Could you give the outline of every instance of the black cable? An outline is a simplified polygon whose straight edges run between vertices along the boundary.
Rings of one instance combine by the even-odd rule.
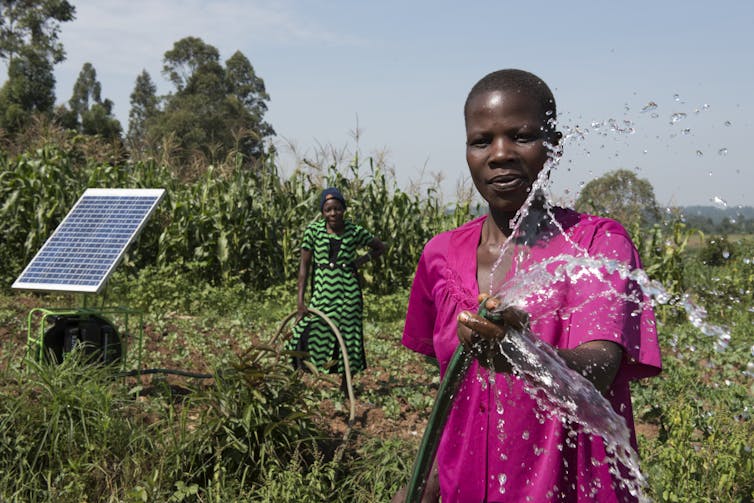
[[[128,377],[141,375],[156,374],[160,373],[165,374],[170,374],[200,379],[205,379],[214,378],[215,374],[203,374],[197,373],[174,369],[166,369],[155,368],[151,369],[140,369],[123,372],[119,372],[118,377]]]

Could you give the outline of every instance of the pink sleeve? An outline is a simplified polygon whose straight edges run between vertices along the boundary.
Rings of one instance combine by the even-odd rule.
[[[636,379],[658,374],[662,368],[654,314],[650,299],[646,297],[636,283],[617,272],[610,274],[603,270],[603,278],[598,278],[593,275],[586,275],[571,285],[568,301],[570,316],[568,347],[573,348],[592,340],[608,340],[621,345],[624,350],[623,373],[627,379]],[[622,227],[615,223],[597,231],[588,252],[592,257],[616,260],[629,266],[630,270],[641,267],[638,252]]]
[[[435,357],[433,342],[434,327],[436,316],[436,308],[431,295],[431,280],[424,252],[419,261],[411,289],[402,339],[402,344],[408,348],[425,355]]]

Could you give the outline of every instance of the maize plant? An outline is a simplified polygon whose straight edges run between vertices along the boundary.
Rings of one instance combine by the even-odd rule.
[[[167,193],[135,244],[128,251],[123,266],[127,272],[149,265],[173,267],[215,284],[231,281],[241,281],[255,288],[265,288],[297,277],[301,241],[305,227],[319,216],[318,199],[324,184],[338,186],[348,199],[349,217],[389,244],[388,254],[363,270],[367,286],[384,293],[409,284],[423,246],[431,236],[469,217],[468,205],[459,205],[455,213],[447,213],[436,186],[429,188],[425,194],[407,193],[397,187],[392,174],[381,164],[368,159],[364,176],[358,154],[344,171],[333,165],[313,173],[297,171],[287,178],[280,177],[274,157],[263,158],[253,167],[241,165],[237,159],[229,158],[230,165],[206,166],[201,175],[189,182],[177,179],[168,168],[150,159],[116,166],[83,160],[77,153],[50,146],[9,159],[0,156],[0,231],[5,238],[0,275],[7,286],[18,275],[25,264],[41,246],[87,187],[164,188]]]

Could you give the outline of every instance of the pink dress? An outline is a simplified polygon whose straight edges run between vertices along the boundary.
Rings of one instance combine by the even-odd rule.
[[[583,432],[578,426],[542,412],[517,376],[499,373],[493,386],[486,381],[487,373],[474,362],[451,408],[437,455],[443,503],[460,502],[631,501],[635,500],[611,475],[602,438]],[[635,283],[613,272],[600,279],[588,277],[578,281],[578,289],[572,279],[560,281],[526,298],[525,309],[529,313],[532,332],[542,340],[557,348],[574,348],[591,340],[608,340],[620,344],[624,351],[624,359],[607,398],[616,412],[624,417],[630,431],[632,447],[636,448],[629,380],[655,375],[660,372],[661,362],[653,312],[649,303]],[[457,344],[457,317],[461,310],[476,311],[478,291],[476,256],[485,215],[454,230],[437,235],[426,246],[419,262],[411,291],[402,342],[409,349],[437,358],[443,376]],[[532,247],[529,258],[511,268],[521,271],[558,255],[601,257],[626,263],[631,269],[640,267],[638,253],[623,227],[614,220],[579,214],[570,210],[556,209],[556,217],[568,238],[558,232]],[[559,264],[556,260],[546,268],[552,273]]]

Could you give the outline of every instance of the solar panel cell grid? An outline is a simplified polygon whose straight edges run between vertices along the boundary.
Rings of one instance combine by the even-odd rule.
[[[164,194],[164,189],[87,189],[73,208],[15,282],[12,288],[88,292],[98,292],[124,253],[128,245],[133,241]]]

